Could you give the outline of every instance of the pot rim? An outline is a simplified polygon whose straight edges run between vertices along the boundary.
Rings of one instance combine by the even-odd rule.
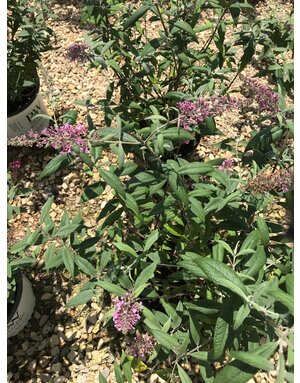
[[[16,289],[14,302],[11,309],[7,314],[7,323],[9,323],[13,317],[20,303],[23,291],[23,275],[20,269],[19,268],[14,272],[15,276],[16,284]]]
[[[40,81],[38,75],[36,81],[36,82],[33,88],[33,93],[29,100],[26,103],[19,107],[13,112],[7,114],[7,118],[13,117],[14,116],[22,112],[29,106],[33,103],[39,92],[40,86]]]

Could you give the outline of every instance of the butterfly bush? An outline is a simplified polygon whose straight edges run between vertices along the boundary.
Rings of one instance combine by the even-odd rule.
[[[139,334],[135,336],[135,337],[127,347],[125,352],[129,355],[137,357],[143,358],[147,355],[145,354],[149,354],[152,352],[154,348],[155,340],[152,336],[146,333],[147,334]]]
[[[89,151],[87,138],[85,136],[88,130],[87,126],[83,124],[74,125],[67,123],[57,126],[51,126],[44,129],[39,133],[32,130],[29,131],[27,136],[25,135],[18,137],[18,145],[31,146],[35,145],[40,148],[45,147],[52,147],[52,148],[60,151],[60,153],[70,153],[74,152],[77,148],[84,153],[88,153]]]
[[[277,169],[273,172],[269,170],[261,172],[254,177],[247,185],[247,189],[252,191],[252,192],[261,194],[268,193],[273,191],[287,193],[288,191],[293,189],[294,178],[293,169],[285,170],[287,169]]]
[[[125,333],[130,330],[133,329],[136,324],[140,318],[140,313],[142,306],[140,302],[136,301],[134,297],[132,292],[128,292],[118,298],[113,299],[113,303],[115,304],[115,310],[113,314],[113,318],[114,324],[117,330]]]
[[[213,96],[209,98],[205,98],[201,97],[196,101],[182,101],[177,103],[177,106],[180,112],[179,119],[179,125],[188,130],[192,130],[192,127],[202,122],[209,117],[215,117],[221,115],[226,111],[235,109],[243,107],[245,103],[248,104],[248,99],[238,99],[240,98],[225,96],[223,96]]]
[[[225,159],[219,167],[220,170],[225,172],[227,173],[231,173],[233,170],[234,165],[234,161],[230,159]]]
[[[84,62],[87,58],[87,54],[86,52],[88,49],[89,48],[87,44],[83,43],[74,43],[70,45],[69,45],[66,52],[65,57],[70,61]]]
[[[246,87],[250,94],[250,98],[258,104],[260,111],[267,112],[273,115],[280,111],[279,104],[279,95],[275,92],[269,87],[260,83],[256,80],[252,78],[247,78],[242,75],[242,79]]]

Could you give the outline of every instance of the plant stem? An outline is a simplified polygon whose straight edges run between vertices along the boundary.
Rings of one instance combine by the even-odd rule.
[[[230,88],[240,73],[239,69],[227,87],[224,93],[227,93]]]
[[[286,147],[287,141],[289,139],[290,135],[290,130],[288,130],[284,138],[283,146],[280,152],[277,160],[273,167],[272,172],[273,173],[275,172],[276,168],[277,167],[283,153]]]
[[[208,40],[204,45],[200,51],[200,53],[201,53],[205,52],[208,48],[216,33],[220,23],[225,15],[227,8],[225,8],[222,13],[216,25],[212,34]]]

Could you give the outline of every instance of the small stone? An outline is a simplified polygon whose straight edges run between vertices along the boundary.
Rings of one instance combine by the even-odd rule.
[[[54,383],[62,383],[66,382],[66,378],[62,376],[57,376],[59,377],[54,377],[53,382]]]
[[[83,375],[82,374],[78,375],[77,379],[77,383],[86,383],[87,381],[87,375]]]
[[[39,361],[40,366],[43,368],[45,368],[50,362],[52,358],[51,356],[42,356]]]
[[[48,345],[49,339],[47,338],[45,339],[40,343],[38,347],[38,351],[40,351],[46,349]]]
[[[70,187],[65,183],[64,183],[61,185],[62,189],[66,190]]]
[[[31,339],[35,341],[39,342],[39,338],[37,334],[35,332],[31,331],[30,336]]]
[[[51,377],[51,375],[47,374],[42,374],[40,375],[41,383],[46,383],[50,381]]]
[[[29,343],[30,342],[26,341],[24,342],[23,342],[21,346],[24,352],[25,351],[29,348]]]
[[[8,365],[13,362],[13,358],[14,360],[13,356],[7,356],[7,365]]]
[[[37,311],[35,311],[34,314],[34,318],[37,320],[39,320],[41,316],[41,314]]]
[[[11,383],[10,382],[13,376],[13,374],[10,370],[7,374],[7,383]]]
[[[105,379],[108,378],[108,377],[110,373],[109,367],[108,369],[107,367],[105,368],[104,369],[100,371],[102,375],[103,375]]]
[[[32,360],[29,364],[28,366],[28,370],[31,372],[34,372],[35,371],[37,366],[37,362],[36,360]]]
[[[41,298],[42,301],[51,300],[53,297],[53,295],[49,293],[46,293],[42,295]]]
[[[53,329],[54,326],[51,325],[46,323],[43,328],[42,331],[42,335],[46,336],[47,335],[51,333]]]
[[[53,348],[52,348],[50,352],[53,357],[54,355],[54,357],[59,355],[60,351],[58,347],[56,346]]]
[[[72,363],[76,357],[77,353],[76,354],[74,350],[72,350],[68,353],[67,358],[71,363]]]
[[[104,342],[105,341],[101,338],[98,343],[97,346],[97,350],[99,350],[102,346]]]
[[[68,330],[65,334],[65,339],[68,341],[72,341],[76,338],[77,332],[73,330]]]
[[[62,368],[62,364],[60,363],[57,363],[53,364],[51,368],[52,372],[60,374],[59,373],[61,372]]]
[[[60,344],[60,340],[58,336],[55,334],[51,336],[50,339],[50,347],[53,348],[56,346],[58,346]]]

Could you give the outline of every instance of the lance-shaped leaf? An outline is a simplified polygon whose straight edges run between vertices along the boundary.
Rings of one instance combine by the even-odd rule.
[[[50,161],[45,167],[38,177],[39,180],[51,175],[58,171],[63,169],[67,167],[71,162],[72,158],[69,154],[64,153],[58,155],[52,159]]]
[[[124,24],[124,30],[125,30],[131,27],[147,12],[150,7],[148,6],[142,6],[136,10],[126,21]]]
[[[194,260],[194,261],[203,271],[206,275],[207,279],[211,280],[214,284],[220,285],[229,289],[233,292],[237,294],[245,300],[247,299],[248,292],[246,287],[237,275],[231,268],[219,261],[209,258],[200,256],[200,257]]]
[[[215,376],[214,383],[234,382],[235,383],[247,383],[251,378],[259,369],[236,359],[229,363]],[[259,346],[250,353],[266,359],[270,358],[273,354],[278,346],[277,342],[269,342],[261,346]]]
[[[147,282],[148,282],[149,279],[153,278],[154,274],[155,271],[157,266],[157,262],[153,262],[153,263],[146,267],[141,273],[136,280],[135,285],[134,291],[136,291],[139,287]]]

